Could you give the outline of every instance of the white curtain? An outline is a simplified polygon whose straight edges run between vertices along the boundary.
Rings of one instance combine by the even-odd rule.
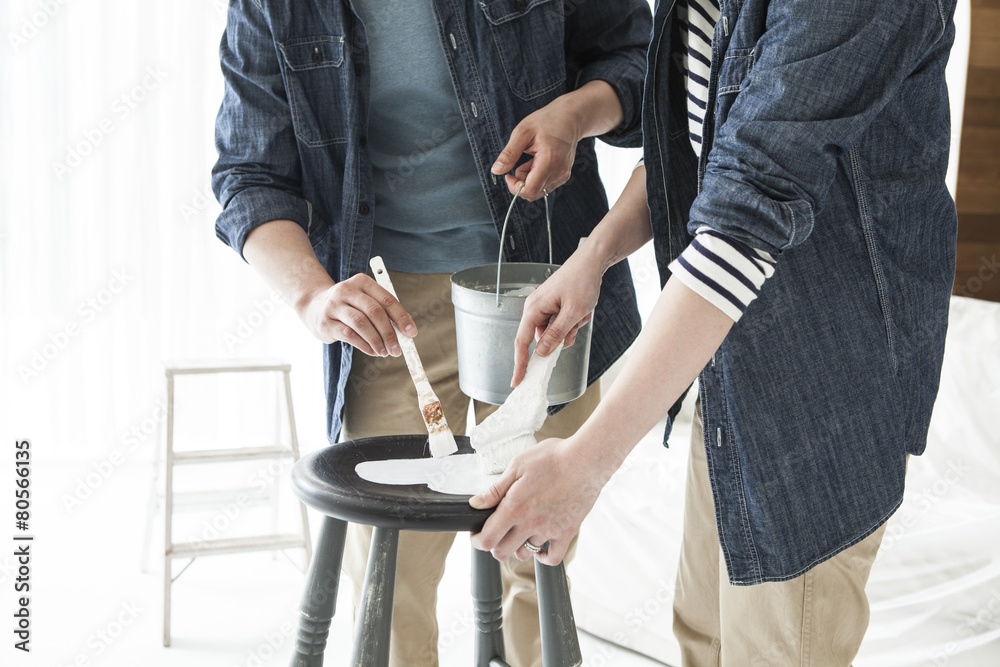
[[[219,208],[208,186],[214,157],[213,124],[223,91],[217,51],[228,3],[223,0],[182,0],[170,3],[117,0],[8,0],[0,8],[0,156],[0,345],[4,359],[0,414],[4,437],[28,437],[38,441],[40,456],[90,458],[122,447],[127,433],[137,428],[144,441],[154,442],[149,425],[162,423],[163,360],[278,355],[293,361],[294,394],[307,439],[317,445],[324,443],[320,351],[285,305],[275,304],[270,291],[233,251],[214,238],[213,223]],[[240,412],[239,401],[204,395],[219,412]]]

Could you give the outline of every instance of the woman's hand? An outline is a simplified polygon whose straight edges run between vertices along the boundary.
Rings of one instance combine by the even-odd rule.
[[[517,386],[523,378],[527,367],[530,343],[537,338],[536,350],[539,355],[546,356],[563,342],[567,348],[574,343],[579,328],[589,322],[600,294],[604,265],[585,244],[527,298],[515,340],[515,366],[511,386]]]
[[[393,326],[393,322],[404,335],[412,337],[418,333],[413,320],[396,298],[366,274],[358,274],[346,280],[314,291],[296,305],[296,309],[301,319],[309,331],[322,342],[331,343],[338,340],[351,345],[369,356],[399,356],[401,352]]]
[[[470,505],[477,509],[497,507],[480,532],[472,534],[472,545],[478,549],[491,552],[497,560],[503,561],[513,555],[522,561],[534,557],[546,565],[556,565],[561,562],[571,541],[595,503],[610,474],[591,464],[575,450],[573,440],[549,439],[514,458],[498,482],[486,491],[470,499]],[[534,554],[524,547],[525,541],[538,547],[548,542],[546,551]]]

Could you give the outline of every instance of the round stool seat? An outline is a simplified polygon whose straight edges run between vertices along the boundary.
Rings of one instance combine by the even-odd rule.
[[[325,514],[345,521],[385,528],[442,532],[479,531],[493,510],[474,510],[468,503],[470,496],[439,493],[422,484],[408,485],[380,484],[363,479],[356,474],[355,466],[362,461],[425,458],[429,457],[427,434],[417,435],[381,436],[338,443],[304,456],[291,470],[292,488],[305,504]],[[460,451],[452,456],[475,456],[468,437],[455,437]]]

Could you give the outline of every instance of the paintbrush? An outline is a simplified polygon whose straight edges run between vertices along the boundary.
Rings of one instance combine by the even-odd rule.
[[[432,457],[445,457],[457,451],[457,444],[444,416],[440,401],[434,392],[428,380],[413,340],[404,334],[393,324],[394,329],[408,369],[418,394],[419,407],[428,432],[430,450]],[[369,261],[376,281],[398,300],[387,270],[381,257],[376,255]]]

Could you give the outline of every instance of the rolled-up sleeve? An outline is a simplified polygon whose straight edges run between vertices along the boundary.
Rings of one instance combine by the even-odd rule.
[[[734,52],[733,44],[720,68],[718,124],[701,188],[691,211],[689,229],[710,228],[747,246],[778,257],[781,251],[803,242],[810,234],[818,211],[835,176],[837,161],[847,154],[904,82],[921,64],[945,33],[947,19],[940,4],[932,0],[908,2],[838,0],[820,3],[809,0],[777,0],[769,4],[766,31],[757,43]]]
[[[216,122],[215,140],[219,158],[212,172],[212,187],[223,209],[216,222],[216,235],[242,255],[245,239],[254,228],[271,220],[288,219],[297,222],[308,232],[312,207],[301,195],[301,171],[293,125],[274,42],[261,9],[253,0],[234,0],[229,6],[227,25],[220,48],[221,65],[225,81],[224,97]]]
[[[648,3],[644,0],[628,0],[624,2],[585,3],[580,6],[569,5],[566,23],[567,58],[573,87],[577,88],[592,80],[601,80],[611,85],[617,94],[624,112],[624,121],[619,127],[599,137],[608,144],[625,147],[642,145],[641,112],[646,53],[651,31],[652,21]]]

